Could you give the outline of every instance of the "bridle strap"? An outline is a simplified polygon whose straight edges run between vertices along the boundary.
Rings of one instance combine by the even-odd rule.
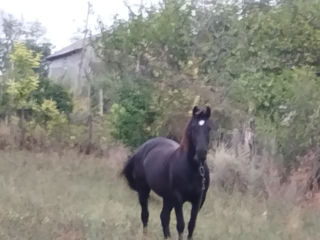
[[[205,182],[206,180],[205,175],[205,171],[203,163],[201,163],[199,167],[199,173],[202,178],[202,184],[201,193],[199,199],[198,207],[197,212],[199,212],[201,205],[201,204],[203,200],[202,197],[203,199],[203,194],[205,190]]]

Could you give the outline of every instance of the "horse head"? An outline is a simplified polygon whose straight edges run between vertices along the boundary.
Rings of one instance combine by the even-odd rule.
[[[198,162],[199,163],[203,163],[206,159],[207,151],[209,146],[210,138],[210,131],[211,129],[209,119],[211,114],[211,110],[208,106],[203,110],[199,109],[196,105],[192,112],[192,116],[187,130],[188,132],[189,143],[190,147],[193,147],[194,151],[194,160]]]

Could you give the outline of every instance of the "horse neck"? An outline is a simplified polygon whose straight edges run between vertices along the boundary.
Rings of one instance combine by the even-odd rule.
[[[185,155],[186,153],[186,160],[193,168],[197,168],[200,166],[194,160],[196,152],[196,146],[194,146],[194,145],[189,134],[190,124],[191,124],[191,120],[190,119],[185,128],[184,134],[180,143],[180,148]]]
[[[196,152],[196,151],[195,147],[191,141],[190,140],[189,147],[187,153],[187,158],[188,162],[189,162],[193,165],[195,165],[195,161],[194,160]]]
[[[195,156],[196,150],[194,145],[191,140],[188,136],[189,135],[185,134],[180,144],[180,147],[183,152],[186,153],[186,157],[188,162],[189,162],[193,165],[196,163],[193,160]]]

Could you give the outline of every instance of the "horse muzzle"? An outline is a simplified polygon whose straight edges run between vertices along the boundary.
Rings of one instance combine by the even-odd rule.
[[[206,150],[200,150],[196,151],[196,159],[200,162],[204,162],[206,160],[207,152]]]

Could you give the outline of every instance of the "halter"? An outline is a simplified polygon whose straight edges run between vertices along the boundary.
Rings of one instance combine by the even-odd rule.
[[[203,195],[205,188],[205,182],[206,180],[205,175],[205,171],[203,163],[200,163],[199,169],[199,173],[202,178],[202,184],[201,193],[199,199],[198,207],[197,212],[199,212],[201,206]]]
[[[205,174],[204,165],[201,163],[199,167],[199,173],[202,178],[202,190],[205,190]]]

